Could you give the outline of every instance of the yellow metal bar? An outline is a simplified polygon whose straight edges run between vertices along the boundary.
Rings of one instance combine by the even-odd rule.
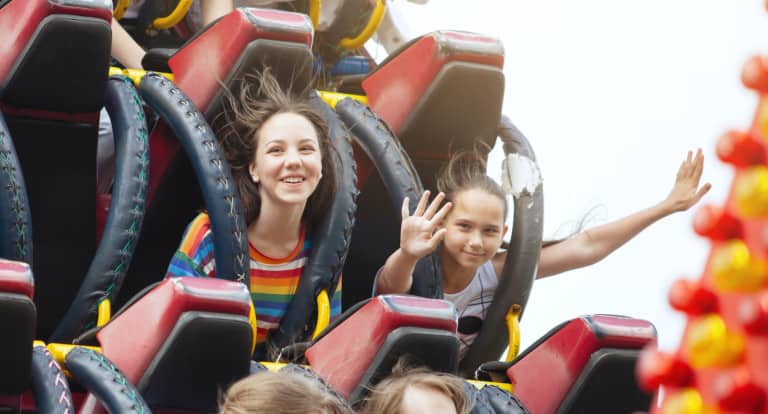
[[[50,351],[54,359],[62,366],[68,353],[77,347],[81,347],[93,350],[97,352],[101,353],[101,348],[99,347],[68,344],[58,343],[52,343],[47,345],[48,350]]]
[[[171,28],[180,22],[186,15],[192,4],[192,0],[179,0],[179,1],[174,9],[168,16],[156,18],[152,23],[151,29],[160,30]]]
[[[319,19],[321,7],[321,0],[309,0],[309,16],[312,22],[314,29],[316,30],[318,26]]]
[[[519,318],[522,311],[522,307],[514,303],[510,308],[505,317],[508,331],[509,341],[509,347],[507,352],[506,361],[509,362],[516,358],[520,349],[520,333]]]
[[[330,322],[330,302],[327,290],[323,289],[317,296],[317,321],[314,332],[312,336],[313,339],[326,329]]]
[[[317,91],[319,95],[327,104],[333,108],[343,99],[348,97],[352,99],[356,100],[366,105],[368,104],[368,100],[366,96],[362,95],[347,94],[343,93],[327,91]]]
[[[109,72],[109,76],[118,75],[123,75],[129,78],[134,84],[134,85],[138,86],[144,76],[149,72],[142,69],[123,69],[116,67],[110,67]],[[172,81],[175,79],[172,73],[160,72],[153,72],[163,76]]]
[[[34,340],[33,343],[33,348],[38,346],[42,346],[45,347],[46,345],[44,341],[36,340]]]
[[[288,364],[284,363],[271,362],[259,361],[260,363],[266,367],[269,371],[273,372],[277,372]]]
[[[113,10],[113,15],[114,19],[119,20],[123,17],[130,3],[130,0],[118,0],[115,5],[114,12]]]
[[[341,48],[350,49],[357,49],[363,46],[363,45],[377,30],[382,20],[386,10],[386,6],[383,0],[377,0],[377,3],[371,16],[365,28],[354,38],[344,38],[340,40],[339,45]]]
[[[249,314],[249,323],[251,327],[252,331],[252,343],[251,356],[255,350],[256,343],[257,339],[257,322],[255,310],[255,306],[251,300]]]
[[[105,298],[100,302],[98,306],[97,321],[96,326],[100,327],[106,324],[110,320],[111,316],[111,303],[109,299]]]
[[[514,388],[512,384],[508,383],[503,383],[483,381],[473,380],[466,380],[471,384],[477,389],[481,389],[488,385],[495,386],[508,393],[512,394]]]

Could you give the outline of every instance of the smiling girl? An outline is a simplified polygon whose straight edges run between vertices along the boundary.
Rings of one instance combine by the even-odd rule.
[[[334,169],[331,156],[333,149],[324,120],[306,102],[284,93],[274,78],[266,73],[257,77],[254,82],[244,82],[238,100],[232,97],[224,113],[227,123],[216,131],[238,187],[246,223],[250,257],[250,289],[257,317],[257,350],[263,356],[264,350],[258,344],[265,344],[271,330],[276,329],[294,294],[311,249],[311,233],[332,203],[335,192]],[[189,225],[167,271],[166,277],[182,276],[216,277],[216,269],[210,220],[206,213],[201,213]],[[331,301],[331,317],[340,313],[340,284]]]
[[[425,192],[413,214],[409,214],[408,199],[403,200],[400,248],[389,257],[377,276],[376,293],[408,293],[413,281],[412,275],[416,262],[440,246],[440,254],[444,298],[455,304],[459,317],[459,333],[462,357],[477,335],[494,295],[507,253],[500,249],[507,228],[505,224],[508,211],[506,196],[502,188],[485,173],[485,164],[474,157],[454,156],[438,179],[439,193],[428,206],[429,191]],[[672,213],[686,210],[698,202],[711,187],[708,183],[698,187],[703,168],[703,155],[699,149],[695,155],[690,152],[679,168],[674,186],[668,196],[658,204],[613,222],[583,231],[570,238],[542,246],[536,278],[545,277],[593,264],[601,260],[656,221]],[[440,208],[443,199],[449,201]]]

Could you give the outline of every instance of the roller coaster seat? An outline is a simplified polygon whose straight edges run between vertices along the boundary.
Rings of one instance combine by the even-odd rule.
[[[474,148],[478,139],[492,147],[496,139],[500,119],[504,87],[503,63],[504,55],[501,43],[496,39],[464,32],[438,31],[413,40],[394,53],[361,83],[370,107],[394,132],[411,158],[425,189],[436,191],[436,176],[451,151]],[[355,303],[370,295],[373,276],[389,255],[398,246],[400,217],[399,212],[388,207],[393,204],[380,179],[367,176],[372,171],[371,164],[357,148],[355,152],[361,191],[352,246],[344,273],[357,276],[345,280],[345,304]]]
[[[313,370],[339,393],[354,403],[360,401],[370,388],[389,373],[400,357],[405,356],[415,363],[427,366],[436,371],[455,373],[458,365],[459,344],[456,335],[456,312],[452,304],[447,301],[400,295],[381,295],[348,311],[328,329],[306,350],[305,354]]]
[[[98,332],[97,337],[104,355],[112,361],[139,390],[149,405],[155,407],[202,411],[215,411],[219,391],[225,389],[233,381],[247,375],[249,371],[253,332],[249,321],[250,295],[244,284],[216,279],[184,277],[166,279],[129,304]]]
[[[16,395],[21,393],[29,387],[32,352],[32,343],[34,339],[36,318],[36,309],[33,302],[34,282],[31,269],[26,263],[0,259],[0,329],[6,333],[0,343],[0,363],[4,367],[0,372],[0,395]]]
[[[0,46],[0,108],[4,114],[21,164],[33,215],[34,273],[38,275],[35,300],[40,316],[37,325],[37,336],[45,338],[52,332],[58,317],[64,313],[87,271],[96,248],[96,157],[98,112],[103,107],[110,54],[111,33],[110,28],[112,2],[106,0],[94,1],[14,0],[0,8],[0,25],[3,29],[3,40]]]
[[[481,365],[478,371],[479,375],[490,374],[490,379],[503,380],[496,375],[505,376],[513,385],[515,394],[532,412],[544,414],[579,413],[632,413],[636,411],[644,411],[650,406],[651,396],[640,389],[634,375],[636,363],[642,348],[656,341],[656,328],[647,321],[612,315],[592,315],[571,320],[554,328],[510,363],[492,362]]]
[[[190,40],[170,57],[167,64],[173,72],[175,83],[206,116],[211,124],[220,112],[226,95],[221,83],[231,90],[238,90],[237,85],[247,73],[270,67],[284,87],[305,88],[310,83],[312,59],[311,49],[312,37],[312,26],[307,16],[296,13],[248,8],[241,8],[233,11]],[[163,275],[187,225],[202,207],[202,199],[188,157],[179,151],[179,144],[167,124],[160,121],[150,134],[151,158],[150,196],[144,225],[134,261],[121,294],[122,302]]]

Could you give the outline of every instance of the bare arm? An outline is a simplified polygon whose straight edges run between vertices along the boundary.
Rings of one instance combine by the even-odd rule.
[[[145,52],[115,19],[113,19],[111,25],[112,36],[111,49],[111,56],[128,68],[141,69],[141,62]]]
[[[543,248],[540,257],[537,279],[593,264],[603,259],[656,221],[673,213],[686,210],[698,202],[712,187],[708,182],[699,188],[699,184],[703,168],[703,155],[699,149],[694,158],[690,151],[687,158],[681,165],[678,171],[675,184],[667,198],[658,204],[613,222],[586,230],[573,237]]]
[[[233,5],[233,0],[201,0],[200,5],[203,25],[207,25],[218,18],[223,16],[234,10]]]
[[[413,215],[409,215],[408,198],[404,200],[401,212],[402,216],[400,248],[389,257],[379,272],[376,281],[376,293],[380,294],[393,293],[407,293],[411,288],[413,280],[412,274],[418,260],[433,251],[444,237],[447,230],[437,228],[451,207],[451,203],[447,203],[437,211],[444,197],[443,193],[438,194],[432,202],[427,206],[430,191],[425,191]]]

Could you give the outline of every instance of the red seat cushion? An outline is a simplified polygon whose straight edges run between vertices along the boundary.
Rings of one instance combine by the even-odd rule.
[[[137,383],[143,373],[170,333],[182,313],[190,311],[204,311],[238,315],[248,317],[250,309],[250,295],[244,284],[218,279],[184,277],[166,279],[119,314],[99,331],[97,337],[102,347],[102,352],[122,370],[128,380]]]
[[[656,331],[653,325],[647,321],[615,316],[595,315],[571,320],[544,338],[538,345],[533,346],[508,368],[507,375],[514,386],[515,394],[532,413],[554,413],[574,382],[579,377],[592,352],[602,348],[640,349],[656,339]]]
[[[34,281],[31,269],[29,265],[25,263],[3,259],[0,259],[0,292],[21,294],[26,296],[30,299],[33,299],[34,291]]]
[[[464,32],[440,31],[423,37],[396,55],[362,82],[362,86],[366,93],[370,108],[386,122],[395,133],[399,133],[400,129],[439,71],[447,62],[458,61],[477,63],[502,68],[504,59],[503,49],[498,39]]]
[[[430,328],[448,331],[455,334],[457,326],[455,309],[451,303],[447,301],[402,295],[382,295],[373,299],[326,334],[307,350],[305,354],[313,370],[342,395],[349,396],[358,384],[390,332],[401,327],[415,327]]]

